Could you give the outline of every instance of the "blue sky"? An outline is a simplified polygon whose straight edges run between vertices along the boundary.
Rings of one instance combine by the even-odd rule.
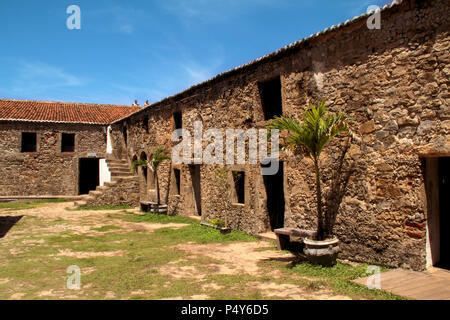
[[[137,98],[141,105],[147,99],[151,102],[158,101],[222,72],[250,61],[334,24],[344,21],[365,11],[369,5],[385,5],[390,0],[166,0],[154,1],[84,0],[80,1],[52,0],[31,1],[27,0],[0,0],[0,98],[123,104],[130,104]],[[69,5],[78,5],[81,10],[81,30],[69,30],[66,26],[67,15],[66,10]]]

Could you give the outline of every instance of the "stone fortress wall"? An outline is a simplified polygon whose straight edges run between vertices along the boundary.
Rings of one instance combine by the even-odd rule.
[[[282,114],[300,117],[308,104],[324,99],[330,110],[344,112],[353,118],[352,130],[354,138],[350,140],[343,162],[341,158],[347,140],[343,138],[332,143],[322,156],[321,163],[323,170],[322,180],[328,211],[341,199],[335,229],[342,242],[342,256],[357,261],[376,262],[391,266],[402,266],[419,270],[426,267],[427,198],[424,182],[425,159],[438,156],[450,156],[450,97],[448,89],[450,82],[450,3],[446,0],[424,1],[409,0],[381,12],[381,30],[368,30],[365,18],[311,38],[154,104],[113,125],[114,154],[131,162],[133,158],[148,157],[158,146],[165,145],[170,149],[176,144],[170,140],[175,126],[174,113],[181,112],[182,127],[192,132],[194,121],[202,121],[204,131],[213,128],[222,130],[235,129],[265,128],[266,124],[261,96],[261,84],[268,80],[281,79]],[[201,213],[203,220],[221,218],[229,227],[255,234],[272,229],[267,200],[271,197],[260,171],[260,165],[201,165],[197,167],[165,163],[160,170],[161,198],[168,201],[170,214],[194,215]],[[312,161],[303,155],[284,154],[280,156],[283,163],[284,227],[314,228],[316,212]],[[245,203],[237,203],[232,171],[244,172]],[[141,198],[155,200],[154,183],[149,173],[146,182],[141,169]],[[177,190],[177,180],[173,170],[180,170],[180,190]],[[336,181],[337,170],[342,161],[341,177]],[[125,128],[127,144],[123,141]]]

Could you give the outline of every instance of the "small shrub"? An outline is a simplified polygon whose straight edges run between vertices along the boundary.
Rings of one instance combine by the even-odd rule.
[[[211,224],[217,227],[221,228],[225,226],[225,224],[223,220],[219,219],[214,219],[210,221],[210,225]]]

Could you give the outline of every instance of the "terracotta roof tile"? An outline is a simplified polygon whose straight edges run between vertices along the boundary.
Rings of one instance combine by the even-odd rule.
[[[0,120],[7,121],[25,121],[48,122],[73,123],[104,124],[109,124],[130,114],[140,110],[141,108],[132,106],[82,103],[60,102],[33,101],[23,100],[14,100],[0,99]]]

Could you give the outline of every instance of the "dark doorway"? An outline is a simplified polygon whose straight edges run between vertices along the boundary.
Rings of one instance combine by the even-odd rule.
[[[201,184],[200,165],[190,165],[189,168],[191,177],[193,193],[194,206],[196,215],[200,216],[202,215],[201,200]]]
[[[83,158],[79,160],[79,193],[80,195],[84,194],[88,194],[90,190],[95,190],[98,185],[99,187],[99,159],[95,158]]]
[[[276,79],[264,82],[259,83],[259,89],[265,120],[269,120],[277,116],[282,116],[282,104],[281,81],[279,76]]]
[[[263,178],[267,196],[267,208],[269,216],[271,230],[284,227],[285,204],[284,187],[284,171],[283,162],[279,162],[279,168],[278,172],[274,175],[267,175],[263,176]],[[265,166],[270,166],[270,162],[268,165],[262,165]]]
[[[440,229],[440,261],[438,264],[438,266],[443,268],[450,269],[450,202],[449,198],[450,194],[450,157],[439,158],[438,164],[439,172],[439,207],[440,215],[439,219]]]

